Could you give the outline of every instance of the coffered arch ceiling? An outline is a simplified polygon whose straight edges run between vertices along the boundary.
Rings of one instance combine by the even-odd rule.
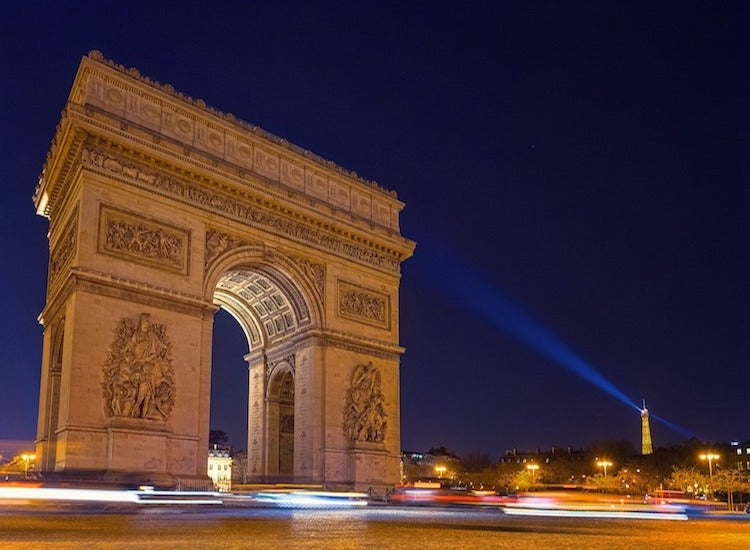
[[[275,268],[265,266],[261,268],[247,268],[230,270],[221,277],[214,293],[214,302],[235,317],[242,327],[247,337],[250,350],[270,345],[298,332],[312,323],[309,309],[299,290],[288,278]]]

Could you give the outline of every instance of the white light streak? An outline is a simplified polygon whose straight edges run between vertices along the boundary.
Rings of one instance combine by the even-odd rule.
[[[626,511],[607,511],[551,509],[514,508],[508,507],[504,511],[508,515],[527,516],[554,517],[574,517],[597,518],[626,519],[672,520],[675,521],[684,521],[688,519],[687,515],[683,513],[668,513],[648,512]]]

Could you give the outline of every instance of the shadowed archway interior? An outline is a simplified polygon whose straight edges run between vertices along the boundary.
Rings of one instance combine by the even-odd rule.
[[[288,277],[275,268],[264,266],[240,268],[229,270],[219,279],[214,295],[214,302],[231,315],[239,324],[245,335],[248,345],[246,358],[252,353],[261,350],[269,352],[284,345],[288,338],[305,330],[311,323],[310,311],[300,292]],[[264,477],[268,479],[293,479],[295,474],[294,451],[295,385],[293,359],[273,363],[273,368],[267,368],[267,386],[262,412],[249,408],[250,398],[242,400],[247,406],[247,442],[250,449],[250,427],[255,423],[262,423],[265,442],[265,467]]]

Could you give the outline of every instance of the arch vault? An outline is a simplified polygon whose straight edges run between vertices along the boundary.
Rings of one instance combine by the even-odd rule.
[[[398,295],[401,262],[412,255],[415,243],[401,236],[398,220],[403,205],[395,194],[289,143],[149,79],[91,52],[81,63],[33,198],[39,214],[48,218],[50,255],[46,305],[39,318],[45,328],[37,441],[38,463],[47,476],[87,476],[168,483],[206,477],[213,315],[220,306],[237,318],[248,340],[248,476],[256,481],[283,479],[324,484],[329,487],[382,488],[398,481],[400,457]]]

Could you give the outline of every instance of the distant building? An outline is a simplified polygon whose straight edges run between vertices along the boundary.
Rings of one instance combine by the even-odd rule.
[[[207,465],[207,471],[208,475],[212,480],[215,487],[221,492],[230,492],[232,484],[232,457],[229,449],[217,447],[219,446],[214,444],[213,448],[209,449]]]
[[[732,441],[730,445],[736,461],[737,470],[750,470],[750,441],[740,442],[736,441]]]
[[[531,462],[540,464],[549,463],[555,461],[582,462],[591,462],[591,452],[582,450],[574,450],[570,445],[564,450],[554,446],[549,450],[543,450],[539,447],[534,451],[521,451],[515,449],[506,450],[505,454],[498,459],[498,463],[513,463],[522,464]]]
[[[435,455],[414,451],[406,451],[402,453],[402,482],[409,482],[442,479],[449,479],[454,476],[460,464],[459,460],[455,457],[450,455]]]

